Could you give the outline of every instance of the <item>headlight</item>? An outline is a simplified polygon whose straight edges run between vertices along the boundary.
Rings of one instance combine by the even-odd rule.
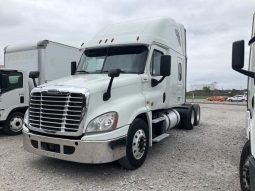
[[[117,112],[108,112],[110,113],[106,113],[94,119],[89,123],[87,127],[86,132],[99,132],[112,130],[116,128],[117,126],[118,119],[118,115]]]
[[[24,116],[24,124],[27,125],[28,123],[28,112],[29,114],[28,110],[29,109],[27,109]]]

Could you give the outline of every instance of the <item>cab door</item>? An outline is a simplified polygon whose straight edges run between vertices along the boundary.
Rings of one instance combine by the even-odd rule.
[[[161,56],[166,54],[166,49],[156,45],[152,45],[150,51],[146,65],[146,69],[145,73],[142,77],[143,85],[143,92],[146,98],[146,103],[150,110],[162,109],[166,104],[166,79],[157,85],[153,87],[152,84],[152,79],[159,80],[163,77],[161,76],[160,75],[160,62]]]
[[[1,71],[1,84],[0,103],[0,110],[2,111],[1,120],[6,120],[6,119],[13,108],[20,107],[24,104],[25,100],[24,95],[25,92],[23,86],[24,88],[24,81],[23,74],[22,72],[14,71]]]
[[[250,116],[246,117],[249,119],[251,118],[251,119],[248,123],[247,131],[247,135],[249,135],[249,129],[250,131],[251,152],[254,157],[255,155],[255,121],[254,110],[255,104],[254,106],[255,98],[255,79],[254,79],[250,77],[248,79],[248,99],[247,97],[248,105],[248,111],[250,111]],[[252,43],[250,47],[250,57],[249,70],[255,72],[255,43]],[[253,19],[252,37],[254,37],[255,35],[255,13]]]
[[[255,80],[253,78],[249,77],[248,80],[248,99],[247,97],[248,105],[248,111],[249,109],[253,117],[254,107],[254,102],[255,86],[254,88]],[[249,71],[251,71],[255,72],[255,43],[252,43],[250,47],[250,56]],[[254,14],[253,22],[252,37],[254,37],[255,35],[255,16]]]

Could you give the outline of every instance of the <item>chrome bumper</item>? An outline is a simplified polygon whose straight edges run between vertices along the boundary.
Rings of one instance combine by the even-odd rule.
[[[35,134],[28,132],[23,131],[23,143],[24,149],[29,152],[54,158],[82,163],[105,163],[115,161],[125,156],[126,154],[126,139],[125,137],[114,140],[106,141],[88,141],[74,140],[58,138],[49,137]]]

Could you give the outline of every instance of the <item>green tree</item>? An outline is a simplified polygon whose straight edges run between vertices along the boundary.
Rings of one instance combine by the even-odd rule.
[[[204,88],[203,86],[203,91],[209,93],[211,91],[210,88],[210,87],[205,86]]]

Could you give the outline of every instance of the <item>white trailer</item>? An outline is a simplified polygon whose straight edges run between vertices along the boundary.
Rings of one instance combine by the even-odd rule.
[[[23,117],[29,103],[29,95],[31,90],[34,86],[33,81],[28,76],[31,71],[39,71],[40,75],[36,80],[39,85],[71,74],[70,67],[70,63],[73,61],[78,61],[82,52],[77,48],[47,40],[43,40],[35,43],[19,45],[7,46],[4,50],[4,68],[0,68],[0,86],[1,90],[0,97],[0,122],[4,132],[13,135],[22,133],[22,127]]]
[[[169,130],[177,126],[181,128],[191,129],[200,122],[200,110],[199,105],[185,104],[187,63],[186,48],[186,31],[183,25],[177,23],[171,19],[164,18],[128,22],[109,25],[96,34],[86,45],[77,68],[75,63],[72,63],[72,70],[74,75],[45,84],[33,89],[31,93],[30,105],[25,117],[23,128],[24,148],[29,152],[65,160],[86,163],[104,163],[118,160],[123,167],[130,169],[135,169],[141,166],[145,160],[148,149],[155,143],[161,141],[169,136]]]
[[[254,106],[255,86],[254,82],[255,74],[255,34],[255,13],[253,19],[252,32],[251,39],[248,44],[250,45],[250,49],[249,66],[248,70],[243,70],[244,64],[244,52],[245,44],[244,40],[237,41],[233,43],[232,54],[232,68],[237,71],[247,76],[248,76],[248,100],[246,116],[246,131],[247,141],[244,146],[242,150],[240,161],[240,169],[239,167],[240,175],[240,183],[242,191],[255,191],[255,121],[254,112],[255,114]]]

